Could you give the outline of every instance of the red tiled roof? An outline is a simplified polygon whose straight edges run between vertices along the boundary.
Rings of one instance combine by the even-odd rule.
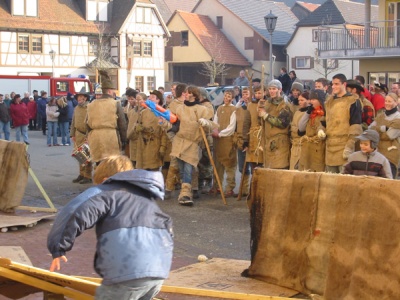
[[[305,2],[297,1],[297,3],[298,3],[302,6],[309,10],[311,12],[312,12],[320,6],[320,4],[309,3]]]
[[[180,11],[175,12],[180,15],[189,28],[198,39],[208,53],[219,63],[225,63],[231,65],[247,66],[251,64],[247,60],[237,49],[216,25],[212,21],[208,16],[201,15]]]
[[[81,34],[97,34],[98,30],[94,22],[84,20],[85,17],[77,4],[76,0],[38,0],[39,4],[39,12],[38,17],[13,16],[5,0],[0,0],[0,29],[18,30],[25,31],[55,32],[59,32]]]

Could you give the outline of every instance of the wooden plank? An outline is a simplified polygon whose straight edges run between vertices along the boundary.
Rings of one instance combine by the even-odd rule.
[[[265,296],[276,297],[290,297],[299,293],[298,291],[278,286],[254,279],[242,277],[241,272],[249,267],[251,261],[214,258],[203,262],[194,264],[171,271],[169,277],[165,282],[161,291],[169,292],[184,293],[196,293],[196,295],[209,296],[215,295],[214,292],[219,293],[226,294],[226,298],[234,299],[258,299],[257,297]],[[253,298],[248,298],[250,290]],[[258,298],[260,299],[269,299],[271,298]],[[237,298],[232,296],[237,294]]]
[[[58,273],[52,272],[42,269],[14,262],[6,258],[0,258],[0,266],[20,273],[25,275],[43,280],[74,289],[81,292],[94,296],[95,295],[95,291],[99,284],[94,282],[85,280],[78,278]]]
[[[27,265],[32,266],[32,264],[29,258],[26,254],[22,247],[18,246],[0,246],[0,257],[8,258],[9,259],[13,261]]]
[[[58,209],[54,208],[37,207],[27,206],[18,206],[14,209],[26,210],[31,211],[47,212],[56,213]]]
[[[34,226],[34,224],[43,219],[55,217],[55,214],[33,214],[31,213],[23,215],[24,214],[17,214],[17,213],[12,215],[3,213],[0,213],[0,228],[4,228],[18,226],[26,226],[30,225]]]
[[[54,284],[41,279],[36,278],[29,275],[23,274],[19,272],[5,268],[0,266],[0,276],[35,287],[47,291],[57,294],[62,294],[73,299],[88,300],[93,300],[93,296],[89,295],[76,291]]]
[[[162,285],[161,292],[170,293],[182,294],[199,296],[212,297],[224,299],[247,300],[293,300],[293,298],[274,296],[269,296],[252,294],[235,292],[226,292],[228,291],[201,289],[183,287],[169,286]]]

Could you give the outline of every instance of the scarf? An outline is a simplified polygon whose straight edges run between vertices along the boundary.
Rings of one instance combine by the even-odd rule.
[[[395,107],[394,108],[390,110],[386,110],[385,113],[386,116],[388,116],[398,111],[398,107],[397,106]]]
[[[193,106],[201,103],[199,101],[197,98],[196,100],[192,102],[185,100],[184,103],[186,106]]]
[[[315,119],[318,116],[324,116],[325,114],[324,110],[323,110],[322,106],[318,106],[320,107],[315,108],[310,115],[311,125],[314,125]]]

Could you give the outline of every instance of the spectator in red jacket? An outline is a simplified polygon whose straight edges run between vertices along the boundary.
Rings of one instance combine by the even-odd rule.
[[[375,108],[375,112],[376,116],[378,115],[385,110],[385,98],[388,91],[388,88],[386,84],[384,84],[376,82],[374,85],[374,89],[375,93],[372,97],[371,102]]]
[[[36,130],[37,128],[37,104],[35,100],[34,101],[34,96],[29,96],[29,102],[26,104],[28,109],[29,119],[29,130]]]
[[[14,97],[10,106],[10,110],[11,116],[13,123],[13,125],[16,131],[16,141],[20,141],[21,134],[22,134],[24,143],[28,145],[29,145],[28,134],[29,115],[27,106],[23,103],[20,95],[18,94],[17,93]]]

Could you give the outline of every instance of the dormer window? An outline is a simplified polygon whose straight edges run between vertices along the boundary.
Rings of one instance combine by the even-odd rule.
[[[12,15],[16,16],[20,16],[37,17],[38,15],[38,0],[12,0],[11,4],[12,14]]]
[[[108,1],[94,0],[89,0],[87,6],[87,20],[90,21],[100,21],[107,22],[108,20]]]

